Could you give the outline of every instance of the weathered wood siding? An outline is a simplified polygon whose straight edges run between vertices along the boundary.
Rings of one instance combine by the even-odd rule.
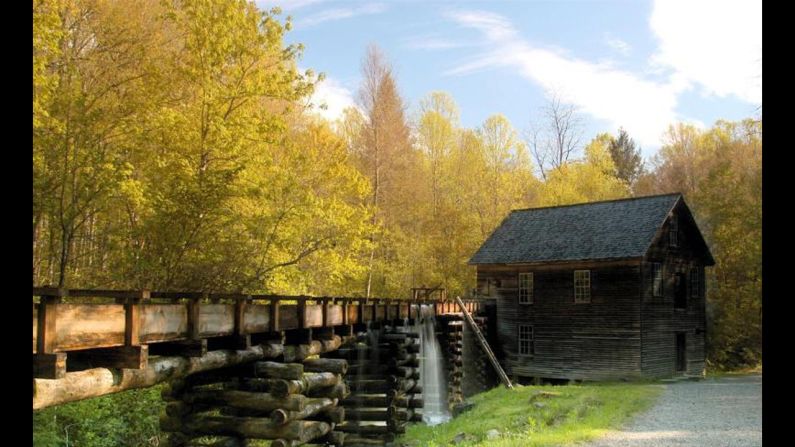
[[[187,306],[183,304],[151,304],[141,306],[140,319],[140,338],[143,343],[148,343],[182,339],[187,337],[188,325],[188,317]]]
[[[486,291],[486,285],[490,283],[490,295],[497,298],[497,331],[499,348],[504,354],[507,373],[515,376],[578,379],[606,379],[639,376],[641,371],[640,271],[639,265],[591,263],[577,266],[478,266],[477,280],[482,292]],[[574,303],[574,269],[591,269],[591,303]],[[534,304],[519,304],[518,273],[534,272]],[[534,356],[519,356],[519,327],[522,323],[532,325],[534,332]]]
[[[328,305],[327,324],[333,326],[339,325],[343,324],[343,305]]]
[[[246,333],[252,333],[265,332],[269,330],[270,322],[270,311],[269,306],[261,305],[250,305],[245,307],[244,318],[244,327]]]
[[[705,310],[705,290],[703,254],[695,248],[696,229],[685,216],[679,217],[678,247],[670,247],[668,235],[670,221],[666,221],[659,236],[652,245],[642,266],[643,274],[642,327],[643,348],[642,355],[642,370],[644,375],[650,377],[669,377],[676,374],[676,332],[684,332],[686,339],[686,375],[702,375],[705,365],[706,315]],[[678,271],[683,273],[686,280],[687,304],[686,309],[676,309],[674,305],[675,293],[675,275]],[[652,262],[659,262],[663,264],[663,296],[654,298],[652,288]],[[692,297],[690,291],[690,267],[698,267],[699,275],[699,292],[697,298]]]
[[[125,313],[123,305],[112,304],[87,306],[78,304],[59,304],[56,328],[56,352],[60,352],[74,349],[122,346],[124,342],[125,320]]]

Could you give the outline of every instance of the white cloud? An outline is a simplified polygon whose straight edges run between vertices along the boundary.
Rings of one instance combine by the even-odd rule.
[[[382,13],[387,9],[386,5],[382,3],[370,3],[360,7],[346,8],[335,8],[322,11],[305,18],[297,22],[295,26],[308,27],[331,21],[341,20],[363,15],[370,15]]]
[[[656,0],[649,25],[659,40],[659,48],[652,59],[652,63],[672,69],[679,82],[686,85],[696,83],[702,88],[703,93],[722,97],[733,95],[752,104],[761,104],[762,84],[762,4],[761,0],[712,0],[695,2],[688,0]]]
[[[604,39],[606,44],[611,48],[619,53],[624,56],[628,56],[631,51],[631,47],[628,43],[624,41],[619,38],[615,37],[608,33],[605,33]]]
[[[311,98],[311,102],[317,106],[326,105],[325,111],[319,107],[315,107],[314,111],[330,121],[333,121],[342,116],[343,110],[348,107],[355,106],[355,102],[353,98],[353,93],[341,83],[334,79],[327,77],[317,86]]]
[[[579,106],[583,112],[608,122],[615,129],[622,126],[643,146],[659,147],[662,134],[669,124],[678,119],[675,109],[681,85],[676,83],[659,83],[643,79],[631,73],[613,68],[609,65],[590,62],[570,56],[561,51],[532,45],[520,37],[510,21],[494,13],[477,11],[466,11],[447,14],[451,19],[463,26],[473,28],[481,32],[486,40],[487,50],[446,73],[450,75],[460,75],[494,67],[507,67],[515,69],[524,77],[538,84],[548,91],[553,91],[560,95],[562,100]]]
[[[424,36],[420,37],[413,37],[404,39],[403,44],[406,47],[411,49],[428,50],[440,50],[465,47],[472,45],[463,42],[432,36]]]

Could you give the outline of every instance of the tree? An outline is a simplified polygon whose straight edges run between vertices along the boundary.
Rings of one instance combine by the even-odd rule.
[[[628,186],[616,177],[616,169],[609,152],[609,148],[612,138],[609,134],[599,134],[585,147],[585,159],[564,164],[557,169],[549,172],[547,179],[541,188],[540,205],[560,205],[612,199],[627,197],[629,193]]]
[[[70,274],[78,277],[81,268],[90,275],[98,270],[93,264],[98,247],[95,229],[102,224],[103,211],[112,211],[112,204],[123,190],[121,186],[133,173],[128,159],[131,148],[129,136],[136,132],[139,120],[163,98],[160,77],[151,56],[162,43],[162,35],[153,24],[157,9],[155,2],[143,2],[139,5],[101,1],[64,0],[60,1],[39,1],[34,4],[34,25],[40,33],[34,37],[33,225],[34,281],[67,286]]]
[[[612,160],[616,167],[616,176],[626,182],[630,187],[634,186],[636,180],[643,170],[643,164],[639,148],[637,148],[634,142],[623,128],[620,128],[618,139],[612,139],[610,143],[609,149]]]
[[[369,202],[374,211],[372,222],[373,230],[369,238],[372,245],[368,263],[369,267],[365,287],[365,296],[371,296],[378,247],[385,247],[379,240],[379,234],[375,229],[388,232],[399,228],[401,209],[412,198],[410,188],[399,188],[401,177],[413,178],[410,171],[416,166],[410,138],[410,130],[405,117],[405,106],[397,90],[391,67],[382,52],[375,46],[371,44],[362,63],[362,83],[358,96],[358,104],[364,112],[366,121],[361,128],[358,142],[353,147],[359,151],[355,154],[361,170],[370,179],[372,196]],[[382,252],[381,260],[389,254]]]
[[[548,99],[546,104],[541,108],[539,121],[532,124],[526,138],[542,178],[546,180],[548,172],[559,168],[569,161],[579,148],[583,134],[582,125],[582,119],[576,106],[563,103],[561,97],[553,91]]]
[[[638,183],[638,192],[643,194],[677,192],[683,193],[695,216],[716,261],[716,266],[707,270],[708,348],[707,356],[710,367],[731,368],[757,365],[762,359],[762,302],[761,298],[762,278],[761,247],[762,225],[762,151],[761,122],[749,118],[741,122],[718,121],[712,128],[702,131],[690,125],[676,124],[669,127],[664,145],[652,161],[653,170]]]
[[[443,164],[448,157],[455,143],[455,133],[458,126],[458,109],[453,98],[449,94],[442,92],[432,92],[420,101],[420,115],[417,126],[417,142],[419,147],[423,152],[430,166],[429,176],[431,183],[431,192],[433,211],[437,210],[439,206],[441,184],[446,173],[443,169]]]

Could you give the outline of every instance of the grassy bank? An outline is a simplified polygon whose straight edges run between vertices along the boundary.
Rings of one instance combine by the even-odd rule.
[[[662,390],[662,386],[642,383],[605,383],[567,386],[518,386],[513,390],[500,387],[473,397],[474,408],[448,423],[433,427],[417,424],[408,428],[406,433],[397,443],[419,446],[447,446],[459,433],[464,433],[463,442],[456,444],[462,446],[494,447],[521,446],[554,446],[592,439],[603,434],[609,429],[618,427],[633,414],[649,408]],[[487,439],[487,432],[493,429],[499,430],[499,436],[494,439]]]
[[[712,369],[707,369],[706,374],[706,378],[716,378],[725,377],[740,376],[754,374],[762,374],[762,364],[756,365],[758,366],[739,369],[730,370]]]
[[[56,406],[33,412],[33,447],[146,447],[162,445],[161,435],[159,429],[159,416],[165,405],[160,396],[161,385],[150,388],[131,390]]]

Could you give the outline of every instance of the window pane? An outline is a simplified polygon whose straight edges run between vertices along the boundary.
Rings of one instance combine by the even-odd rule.
[[[519,273],[519,302],[524,304],[528,304],[533,302],[533,273]]]
[[[519,325],[519,355],[533,355],[533,326],[529,325]]]

